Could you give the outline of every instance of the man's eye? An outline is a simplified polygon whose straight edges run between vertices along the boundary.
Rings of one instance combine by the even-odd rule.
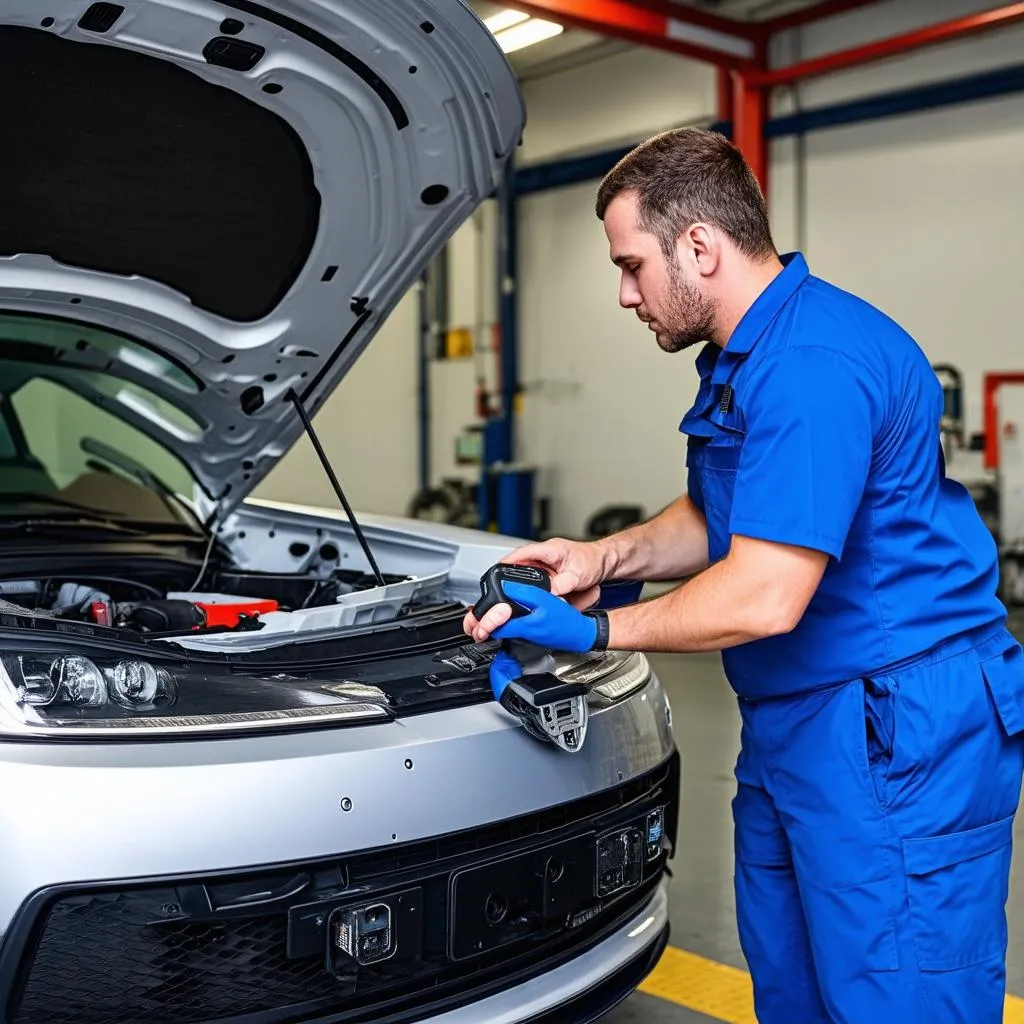
[[[628,267],[629,271],[634,274],[637,274],[640,268],[640,264],[635,264]]]

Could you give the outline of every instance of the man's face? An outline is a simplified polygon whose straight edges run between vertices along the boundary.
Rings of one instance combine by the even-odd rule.
[[[655,334],[659,345],[665,352],[676,352],[708,340],[711,335],[716,313],[715,302],[704,292],[702,280],[695,274],[691,277],[677,258],[667,259],[657,238],[637,227],[638,215],[637,202],[634,193],[623,193],[616,197],[607,207],[604,223],[612,260],[621,270],[619,301],[624,308],[633,309]]]

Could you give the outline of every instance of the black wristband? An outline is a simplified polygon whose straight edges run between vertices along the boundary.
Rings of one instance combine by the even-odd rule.
[[[595,619],[597,629],[595,641],[592,649],[599,651],[606,651],[608,647],[610,630],[608,616],[605,610],[598,609],[585,612],[588,617]]]

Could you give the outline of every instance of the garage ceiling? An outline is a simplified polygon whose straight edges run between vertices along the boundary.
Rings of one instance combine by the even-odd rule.
[[[567,29],[559,35],[510,54],[508,58],[522,81],[564,70],[630,49],[633,44],[576,29]],[[816,5],[820,0],[669,0],[682,8],[689,7],[742,21],[756,21],[771,18]],[[506,5],[492,0],[469,0],[480,17],[485,19],[504,9]]]

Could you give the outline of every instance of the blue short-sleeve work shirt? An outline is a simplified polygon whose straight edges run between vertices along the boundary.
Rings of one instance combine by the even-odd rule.
[[[1004,622],[1006,611],[997,597],[998,559],[995,544],[964,486],[945,478],[939,431],[943,400],[939,382],[922,350],[904,330],[870,304],[809,274],[805,259],[798,253],[783,256],[784,268],[749,309],[724,349],[708,344],[697,359],[701,380],[696,402],[679,427],[687,436],[688,493],[707,519],[711,560],[726,556],[733,534],[819,550],[830,556],[823,580],[798,626],[791,632],[723,651],[725,672],[739,695],[751,698],[797,693],[855,678],[922,653],[954,634]]]

